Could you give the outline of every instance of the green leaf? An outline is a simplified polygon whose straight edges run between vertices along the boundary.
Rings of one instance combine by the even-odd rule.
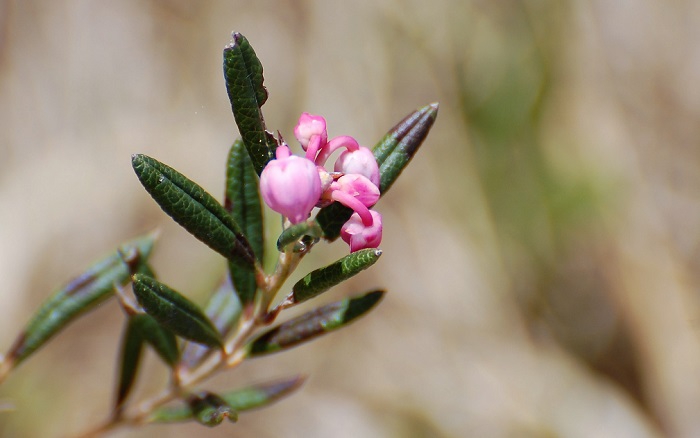
[[[166,213],[189,232],[211,248],[242,268],[250,270],[254,270],[255,258],[252,248],[233,218],[214,198],[201,187],[170,167],[148,156],[137,154],[132,157],[132,165],[141,183]]]
[[[227,91],[236,123],[257,174],[261,173],[266,164],[273,158],[277,143],[272,135],[266,131],[261,108],[267,99],[267,91],[263,85],[263,68],[253,49],[245,37],[239,33],[234,33],[232,42],[223,49],[223,67]]]
[[[383,295],[384,291],[375,291],[359,297],[346,299],[318,308],[282,324],[266,332],[254,340],[249,346],[249,356],[253,357],[285,350],[329,332],[339,329],[364,314],[376,305]]]
[[[138,330],[140,330],[145,341],[151,345],[161,359],[172,368],[178,363],[180,354],[176,338],[172,331],[165,328],[161,325],[151,316],[147,314],[138,314],[131,317]]]
[[[263,227],[262,206],[259,191],[259,182],[248,153],[244,146],[242,141],[238,140],[231,147],[228,158],[226,185],[226,197],[225,206],[242,230],[249,243],[258,261],[262,263],[264,250],[263,239]],[[243,305],[253,302],[257,288],[255,272],[247,270],[242,270],[232,263],[229,268],[233,283]]]
[[[373,152],[379,165],[380,175],[380,193],[384,195],[413,157],[427,136],[437,116],[438,110],[438,104],[434,103],[418,109],[407,116],[389,131],[381,141],[374,147]]]
[[[151,252],[155,237],[152,233],[121,245],[117,251],[96,263],[51,296],[39,309],[6,355],[6,361],[15,365],[25,359],[72,321],[95,307],[113,295],[115,286],[125,286],[131,279],[130,271],[137,270],[136,266],[145,264]],[[127,254],[126,261],[121,257]]]
[[[413,157],[430,130],[437,116],[438,104],[434,103],[418,109],[407,116],[389,131],[377,145],[372,149],[378,163],[380,172],[380,192],[382,196],[387,192]],[[342,225],[349,219],[353,212],[350,208],[336,202],[321,209],[315,218],[323,230],[325,238],[332,241],[339,237]]]
[[[305,378],[301,376],[293,376],[295,377],[255,385],[228,393],[221,396],[231,408],[238,412],[245,411],[270,405],[274,402],[288,395],[300,387],[304,383]],[[160,408],[154,411],[149,419],[149,422],[179,422],[191,419],[193,415],[191,408],[183,403],[182,405],[170,406]]]
[[[133,289],[139,303],[157,322],[177,335],[192,341],[213,347],[222,347],[222,340],[217,330],[197,306],[179,293],[152,278],[137,273],[133,278]]]
[[[217,426],[226,418],[231,422],[236,422],[238,418],[238,414],[224,399],[217,395],[209,392],[204,391],[197,394],[194,394],[188,397],[187,401],[195,420],[201,424],[211,427]]]
[[[315,218],[323,232],[326,239],[332,241],[338,238],[340,234],[340,231],[344,223],[347,222],[353,213],[352,209],[343,205],[338,202],[333,203],[320,209]]]
[[[120,354],[121,360],[120,372],[115,405],[118,410],[120,410],[131,390],[137,374],[142,353],[144,340],[142,330],[140,330],[139,323],[135,317],[128,318],[123,334],[121,350]]]
[[[322,268],[315,270],[308,274],[296,283],[293,288],[293,298],[295,303],[300,303],[310,299],[328,290],[334,286],[346,280],[371,266],[378,260],[383,251],[374,248],[370,248],[354,252],[331,264]]]
[[[301,386],[305,382],[306,378],[298,375],[292,377],[255,385],[226,394],[222,397],[237,411],[245,411],[266,406],[290,394]]]
[[[120,410],[133,385],[138,369],[144,342],[149,343],[164,362],[173,367],[178,363],[179,355],[177,341],[173,333],[159,325],[150,315],[141,313],[129,316],[123,336],[121,355],[121,368],[117,394],[116,407]]]
[[[287,246],[300,240],[306,236],[308,236],[315,240],[323,236],[323,232],[316,221],[304,221],[286,228],[280,235],[277,242],[277,247],[280,252],[283,252]]]
[[[226,279],[212,295],[205,310],[206,315],[216,328],[223,338],[227,335],[238,320],[241,313],[241,305],[239,299],[232,286],[230,279],[226,275]],[[182,349],[182,356],[181,363],[190,368],[196,366],[201,360],[212,349],[195,343],[185,342]]]

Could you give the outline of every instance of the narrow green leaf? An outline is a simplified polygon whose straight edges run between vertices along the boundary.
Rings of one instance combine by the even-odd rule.
[[[296,283],[293,287],[293,298],[295,303],[300,303],[310,299],[324,292],[373,265],[378,260],[383,251],[374,248],[370,248],[354,252],[329,265],[311,272]]]
[[[217,395],[209,392],[204,391],[197,394],[194,394],[187,398],[187,402],[195,420],[201,424],[211,427],[219,425],[225,419],[235,423],[238,418],[238,414],[224,399]]]
[[[227,169],[225,206],[242,230],[259,262],[263,261],[263,227],[262,206],[260,198],[258,177],[253,166],[248,153],[241,140],[237,140],[232,146],[229,153]],[[234,264],[230,264],[229,269],[235,289],[244,305],[253,302],[257,288],[255,272],[240,269]]]
[[[121,361],[120,372],[115,405],[117,409],[121,409],[133,386],[137,374],[142,353],[144,340],[142,331],[138,326],[139,324],[135,317],[130,317],[127,321],[122,337],[122,342],[120,354]]]
[[[162,283],[141,274],[136,274],[133,278],[133,289],[139,303],[157,322],[177,335],[189,340],[209,346],[216,347],[222,347],[222,340],[217,330],[197,306],[182,295]]]
[[[216,328],[223,338],[227,335],[238,320],[241,313],[241,305],[239,299],[232,286],[229,276],[226,276],[226,278],[211,296],[205,310],[206,315]],[[186,341],[183,345],[181,363],[190,368],[196,366],[201,360],[211,349],[202,345]]]
[[[305,382],[306,378],[302,376],[298,375],[290,378],[281,379],[273,381],[255,385],[226,394],[223,396],[229,405],[238,411],[243,411],[250,410],[266,406],[290,394],[301,386]]]
[[[438,104],[434,103],[418,109],[407,116],[391,129],[372,150],[379,165],[380,175],[380,192],[382,196],[387,192],[410,161],[428,134],[437,116]],[[315,218],[323,230],[325,238],[332,241],[339,237],[342,225],[349,219],[353,212],[351,209],[336,202],[320,210]]]
[[[172,367],[177,364],[179,357],[178,345],[173,333],[159,325],[150,315],[141,313],[129,316],[122,339],[120,377],[117,389],[116,407],[120,410],[134,383],[138,370],[144,342],[150,344],[163,361]]]
[[[383,295],[384,291],[375,291],[359,297],[346,299],[318,308],[282,324],[266,332],[254,340],[249,346],[249,356],[253,357],[285,350],[329,332],[339,329],[364,314],[376,305]]]
[[[263,85],[263,68],[255,52],[245,37],[239,33],[234,33],[232,42],[223,49],[223,67],[227,91],[236,123],[257,174],[259,175],[267,163],[274,158],[274,154],[277,144],[273,136],[266,130],[261,108],[267,99],[267,91]]]
[[[149,234],[121,245],[118,250],[91,266],[81,275],[75,278],[64,287],[57,291],[40,307],[27,326],[17,339],[6,356],[6,361],[15,365],[25,359],[72,321],[84,314],[109,298],[114,294],[115,285],[124,286],[131,280],[130,271],[136,269],[137,265],[145,264],[151,252],[155,236]],[[129,254],[126,261],[121,257]]]
[[[380,193],[384,195],[413,157],[427,136],[437,116],[438,110],[438,104],[434,103],[418,109],[407,116],[389,131],[381,141],[374,147],[373,152],[380,167]]]
[[[262,407],[267,406],[280,399],[290,394],[301,386],[304,382],[305,378],[301,376],[294,376],[294,377],[274,381],[256,385],[224,394],[221,396],[233,410],[240,412]],[[191,409],[188,405],[181,404],[181,405],[162,407],[153,412],[148,422],[180,422],[192,419],[193,414]]]
[[[147,343],[151,345],[161,359],[172,368],[178,363],[180,354],[176,338],[172,331],[165,328],[161,325],[151,316],[147,314],[139,314],[131,317],[138,330],[142,333],[142,337]]]
[[[283,252],[288,245],[295,243],[307,236],[314,240],[318,239],[323,236],[323,232],[316,221],[304,221],[286,228],[280,235],[277,242],[277,247],[280,252]]]
[[[162,209],[189,232],[213,249],[241,268],[254,270],[255,257],[252,248],[233,218],[211,195],[198,185],[170,167],[148,156],[137,154],[132,157],[132,165],[141,183]]]

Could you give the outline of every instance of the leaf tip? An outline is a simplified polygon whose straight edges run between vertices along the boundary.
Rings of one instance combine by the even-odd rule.
[[[423,114],[423,115],[428,117],[431,125],[436,119],[438,114],[439,106],[439,102],[433,102],[417,110],[417,113]]]
[[[348,307],[345,312],[344,317],[344,322],[349,322],[365,314],[377,305],[379,301],[384,297],[386,291],[380,290],[367,293],[363,296],[350,300]]]
[[[146,237],[154,242],[157,241],[162,233],[162,231],[160,228],[156,228],[146,234]]]
[[[266,396],[270,402],[275,401],[288,395],[295,391],[299,388],[307,381],[308,377],[307,375],[299,374],[286,379],[282,379],[277,381],[271,382],[269,384],[261,386],[261,390]]]
[[[376,290],[365,295],[364,300],[367,305],[368,303],[368,306],[372,306],[379,302],[384,296],[386,292],[387,291],[381,290]]]
[[[290,379],[286,382],[284,394],[289,393],[299,388],[307,382],[309,376],[304,374],[299,374]]]
[[[231,41],[227,44],[224,47],[224,52],[230,51],[231,50],[238,46],[240,46],[241,43],[245,38],[241,33],[234,31],[231,34]]]
[[[140,179],[142,173],[144,169],[144,165],[146,164],[146,156],[143,154],[132,154],[131,160],[132,166],[132,167],[137,174],[137,175]]]

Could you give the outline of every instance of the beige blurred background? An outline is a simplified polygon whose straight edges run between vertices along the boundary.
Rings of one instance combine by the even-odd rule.
[[[325,115],[331,135],[351,134],[368,146],[412,109],[439,100],[439,118],[416,159],[378,207],[385,217],[384,256],[375,267],[317,301],[325,302],[380,286],[390,291],[378,309],[349,328],[289,352],[253,361],[204,385],[219,390],[303,372],[311,377],[299,393],[267,409],[242,415],[238,424],[209,429],[197,425],[155,426],[115,433],[115,437],[191,436],[222,437],[700,437],[700,143],[700,3],[693,1],[466,1],[134,1],[115,2],[0,0],[0,350],[4,351],[47,294],[122,241],[157,227],[163,231],[153,259],[161,279],[201,303],[226,267],[223,260],[176,225],[154,204],[132,173],[129,155],[144,152],[178,169],[221,197],[226,152],[236,133],[222,78],[221,51],[233,29],[247,36],[263,62],[270,97],[264,109],[268,126],[291,138],[293,125],[302,110]],[[0,412],[0,435],[4,437],[64,437],[106,417],[111,402],[122,314],[113,302],[85,317],[24,363],[0,389],[0,401],[13,401],[15,412]],[[136,394],[144,397],[166,382],[161,364],[150,354]],[[346,252],[340,244],[318,247],[299,269],[301,274]]]

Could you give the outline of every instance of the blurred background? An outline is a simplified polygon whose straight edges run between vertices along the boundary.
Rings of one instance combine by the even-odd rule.
[[[267,409],[243,414],[238,424],[209,429],[196,425],[155,426],[116,432],[115,437],[193,436],[210,437],[609,437],[700,436],[700,144],[700,3],[691,0],[585,1],[530,0],[340,1],[191,1],[163,0],[111,2],[0,0],[0,350],[5,352],[39,304],[55,289],[124,240],[159,227],[162,234],[152,260],[161,279],[202,304],[225,270],[225,261],[171,221],[141,187],[130,166],[131,153],[146,153],[174,167],[222,198],[225,154],[237,134],[222,79],[221,52],[233,29],[246,35],[263,62],[270,98],[263,108],[268,126],[292,139],[294,124],[302,110],[326,116],[331,136],[347,134],[370,146],[407,113],[430,102],[441,102],[438,120],[415,160],[378,206],[385,218],[384,255],[377,265],[316,301],[321,303],[382,286],[390,292],[378,308],[353,326],[286,353],[255,360],[203,386],[223,390],[298,373],[311,376],[299,392]],[[13,402],[14,412],[0,412],[1,437],[60,437],[72,435],[105,418],[112,402],[122,312],[112,301],[74,324],[18,368],[0,388],[0,402]],[[162,364],[150,353],[135,396],[145,397],[167,382]],[[346,254],[346,245],[319,245],[299,268],[299,275]]]

